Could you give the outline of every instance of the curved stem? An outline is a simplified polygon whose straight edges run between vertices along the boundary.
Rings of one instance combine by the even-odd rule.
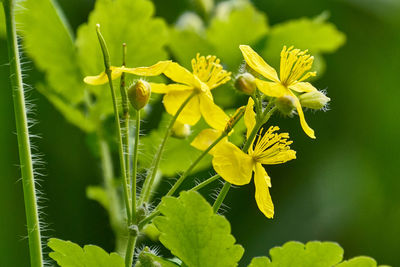
[[[120,123],[115,91],[113,85],[111,73],[109,55],[107,47],[104,39],[100,31],[100,27],[98,24],[96,30],[102,51],[104,57],[105,71],[107,75],[111,92],[113,102],[113,106],[115,118],[115,122],[117,130],[118,141],[119,145],[118,150],[119,148],[119,156],[121,173],[123,180],[122,185],[123,183],[123,188],[125,207],[127,215],[128,225],[131,221],[131,211],[129,199],[128,185],[128,181],[126,175],[126,168],[124,154],[123,144]]]
[[[157,151],[153,161],[152,163],[151,170],[148,176],[147,176],[143,186],[143,190],[141,194],[141,197],[139,201],[139,205],[143,204],[143,202],[147,202],[150,198],[151,190],[157,172],[161,157],[167,141],[171,134],[172,128],[179,115],[188,103],[197,93],[198,92],[194,91],[193,92],[182,104],[179,108],[176,113],[171,120],[160,145]]]
[[[227,136],[227,132],[223,132],[208,148],[201,153],[201,154],[189,167],[180,177],[166,195],[166,196],[170,196],[174,194],[174,193],[186,178],[194,168],[208,153],[214,146],[218,144],[221,140]]]
[[[19,52],[14,12],[15,0],[5,0],[3,4],[5,15],[7,34],[7,41],[10,65],[10,77],[11,81],[14,106],[18,143],[22,180],[28,236],[29,241],[30,259],[32,267],[43,267],[43,260],[40,229],[38,209],[33,167],[32,156],[30,145],[28,123],[23,85],[22,75],[20,63]]]

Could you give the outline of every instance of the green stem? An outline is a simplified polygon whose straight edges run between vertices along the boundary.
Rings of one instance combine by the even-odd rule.
[[[158,150],[152,163],[151,170],[148,176],[147,176],[143,186],[143,190],[141,194],[141,197],[139,201],[139,205],[143,204],[143,202],[145,202],[149,201],[151,193],[151,189],[157,172],[161,157],[167,141],[171,134],[172,130],[172,128],[179,115],[188,103],[197,93],[198,92],[194,91],[193,92],[182,104],[179,108],[176,113],[171,120],[160,145]]]
[[[252,130],[244,145],[242,149],[242,151],[247,152],[253,142],[254,139],[259,130],[269,119],[272,115],[276,109],[276,107],[271,108],[273,104],[272,100],[271,102],[269,102],[262,115],[257,121],[256,124]],[[220,207],[222,204],[229,190],[231,185],[229,182],[225,182],[225,183],[217,198],[214,203],[213,208],[214,212],[217,212]]]
[[[136,193],[137,173],[138,152],[139,143],[140,129],[140,110],[137,110],[136,115],[136,122],[135,137],[135,141],[133,155],[132,177],[131,193],[132,201],[132,222],[136,224],[136,211],[137,207],[136,202],[136,197],[137,191]]]
[[[124,227],[124,222],[120,212],[120,203],[118,199],[118,196],[114,182],[113,166],[110,152],[109,147],[106,141],[99,135],[99,147],[101,159],[101,163],[103,172],[104,186],[105,190],[108,200],[109,206],[107,210],[109,214],[111,228],[112,228],[116,238],[116,251],[120,253],[125,250],[126,246],[126,231]]]
[[[229,182],[225,182],[223,187],[219,193],[218,196],[213,205],[213,210],[215,214],[219,209],[223,202],[230,188],[231,184]]]
[[[25,102],[22,75],[20,64],[19,52],[14,12],[15,4],[14,0],[3,1],[7,34],[7,41],[10,66],[10,77],[11,81],[15,116],[18,142],[19,154],[24,198],[28,237],[29,241],[30,259],[32,267],[43,267],[43,260],[40,229],[38,209],[33,167],[29,136],[28,123]]]
[[[130,234],[128,239],[128,243],[125,258],[125,267],[130,267],[132,266],[134,253],[137,237],[137,234]]]
[[[124,71],[121,75],[120,84],[120,88],[122,107],[123,118],[124,138],[125,138],[124,143],[125,153],[124,151],[125,157],[126,173],[126,177],[129,185],[131,175],[130,172],[130,146],[129,125],[130,119],[129,108],[129,104],[126,90],[125,75]],[[123,43],[122,64],[123,68],[126,64],[126,45],[127,44]]]
[[[128,226],[131,221],[131,211],[129,199],[128,185],[128,181],[126,175],[125,161],[122,137],[119,117],[115,91],[113,85],[110,66],[109,53],[104,39],[100,31],[100,25],[97,25],[96,31],[100,44],[104,58],[105,69],[108,79],[112,97],[116,128],[117,128],[117,132],[119,147],[118,146],[119,151],[119,155],[121,174],[123,178],[123,188],[125,207],[127,215]]]
[[[174,194],[174,193],[186,178],[194,168],[208,153],[214,146],[218,144],[221,140],[227,136],[227,132],[223,132],[208,148],[201,153],[201,154],[180,177],[166,195],[166,196],[170,196]]]
[[[190,189],[189,191],[197,191],[202,188],[211,183],[220,178],[220,175],[218,174],[215,175],[202,182],[196,186]]]

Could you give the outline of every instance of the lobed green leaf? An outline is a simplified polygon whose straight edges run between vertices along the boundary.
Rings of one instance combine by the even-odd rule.
[[[78,245],[70,241],[66,241],[54,238],[51,238],[48,243],[48,246],[54,251],[49,254],[49,256],[56,261],[59,266],[64,267],[124,267],[124,262],[123,258],[116,253],[109,254],[101,248],[97,246],[91,245],[87,245],[82,248]]]
[[[197,192],[182,192],[179,198],[169,197],[163,198],[161,203],[160,210],[163,215],[155,218],[154,223],[161,232],[160,239],[161,243],[166,247],[171,250],[172,254],[180,258],[187,266],[196,267],[203,267],[236,266],[245,251],[241,246],[235,243],[235,239],[231,234],[230,225],[226,218],[213,212],[212,208],[206,200]]]

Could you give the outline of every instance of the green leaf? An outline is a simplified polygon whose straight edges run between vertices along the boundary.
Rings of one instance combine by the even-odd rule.
[[[97,246],[91,245],[86,245],[83,249],[78,245],[70,241],[65,241],[55,238],[51,238],[48,243],[48,246],[54,251],[48,255],[57,262],[59,266],[64,267],[124,267],[124,262],[123,258],[116,253],[109,254],[101,248]]]
[[[86,197],[90,199],[98,202],[104,209],[108,210],[109,208],[109,203],[107,195],[105,191],[102,187],[98,186],[88,186],[86,189]]]
[[[284,267],[288,266],[305,267],[329,267],[333,266],[342,267],[376,267],[377,263],[374,259],[364,256],[356,257],[348,261],[342,261],[343,257],[343,249],[338,244],[331,242],[326,242],[312,241],[305,244],[299,242],[291,241],[286,243],[281,247],[275,247],[270,250],[271,260],[266,257],[261,257],[253,258],[249,266],[250,267]]]
[[[377,265],[376,261],[373,259],[369,257],[363,256],[359,256],[347,261],[345,261],[335,266],[338,267],[376,267]]]
[[[310,53],[316,55],[322,53],[334,52],[345,43],[346,38],[344,34],[337,29],[335,25],[317,17],[316,19],[303,18],[292,20],[275,25],[271,28],[262,56],[270,61],[273,65],[278,66],[281,50],[284,45],[291,46],[295,46],[295,47],[303,50],[308,49]]]
[[[235,243],[235,239],[231,234],[230,225],[226,218],[213,212],[212,208],[204,198],[198,192],[182,192],[179,198],[169,197],[163,198],[161,203],[160,210],[163,215],[155,218],[154,222],[161,233],[160,240],[164,246],[171,250],[172,254],[180,258],[187,266],[198,267],[236,266],[243,254],[244,250],[241,246]]]
[[[267,18],[266,15],[260,12],[248,1],[229,1],[218,4],[216,16],[211,20],[209,28],[207,30],[207,39],[215,48],[215,53],[221,59],[224,64],[227,64],[229,69],[236,71],[243,59],[239,49],[239,45],[244,44],[253,45],[260,39],[267,34],[268,30]]]
[[[266,265],[270,263],[270,261],[268,257],[257,257],[253,258],[250,264],[250,265],[247,266],[249,267],[263,267],[268,266]]]
[[[83,77],[80,73],[76,51],[71,31],[59,8],[55,4],[52,0],[27,0],[20,3],[22,5],[21,12],[18,12],[17,21],[21,27],[25,49],[39,70],[45,72],[47,83],[45,89],[50,88],[69,102],[76,103],[82,100],[84,95],[84,86],[82,81]]]

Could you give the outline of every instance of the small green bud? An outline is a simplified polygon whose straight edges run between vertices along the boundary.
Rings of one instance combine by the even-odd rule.
[[[318,110],[323,109],[330,100],[330,98],[326,96],[323,92],[319,91],[311,91],[313,92],[304,93],[299,96],[299,99],[302,106],[305,107]]]
[[[137,267],[161,267],[162,265],[154,260],[152,256],[153,254],[149,248],[149,247],[146,246],[140,253],[138,257],[138,261],[136,264]]]
[[[295,101],[294,97],[289,95],[286,95],[275,99],[275,104],[278,109],[282,114],[287,115],[291,115],[295,107]]]
[[[255,77],[251,74],[247,72],[242,74],[241,74],[236,78],[235,85],[236,89],[248,95],[252,95],[255,91],[256,90]]]
[[[191,134],[191,126],[187,124],[179,123],[181,122],[176,121],[173,126],[172,131],[172,136],[176,138],[183,139],[187,137]]]
[[[135,84],[129,87],[128,92],[128,97],[133,107],[137,110],[139,110],[143,108],[148,102],[150,98],[151,91],[151,87],[149,83],[143,80],[138,80]]]
[[[136,215],[137,222],[139,222],[144,219],[147,215],[148,213],[148,209],[146,203],[142,203],[144,204],[142,205],[141,206],[137,208]]]

